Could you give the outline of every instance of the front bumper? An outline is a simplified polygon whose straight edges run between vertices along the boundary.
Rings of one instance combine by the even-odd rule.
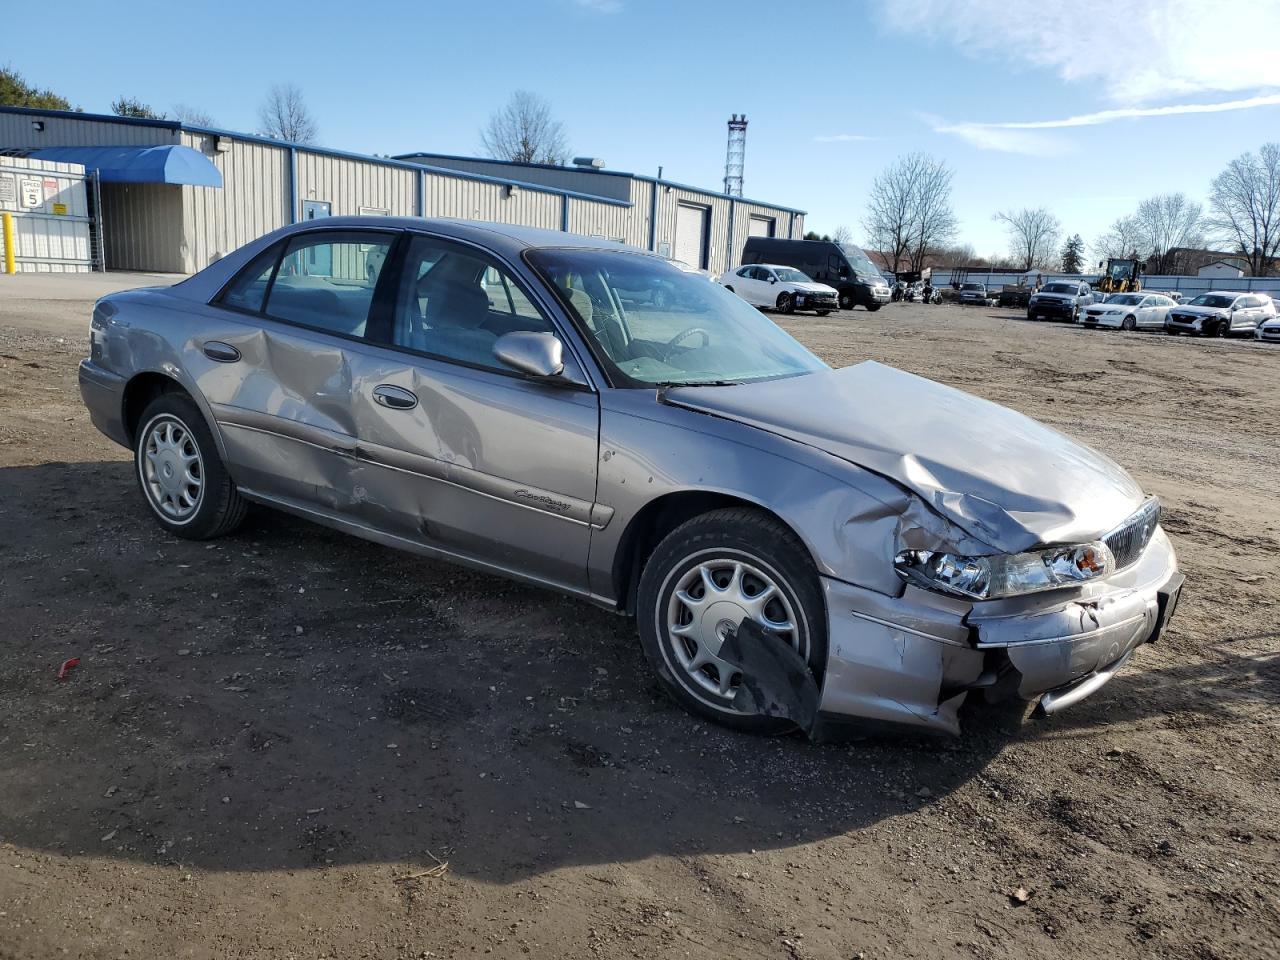
[[[1087,312],[1081,316],[1081,325],[1088,327],[1121,328],[1123,319],[1123,314],[1091,314]]]
[[[1171,333],[1187,333],[1198,334],[1202,332],[1203,317],[1181,317],[1171,314],[1166,317],[1165,330]]]
[[[1258,327],[1255,332],[1255,339],[1270,342],[1280,342],[1280,326],[1268,327]]]
[[[82,400],[90,415],[91,421],[97,429],[109,438],[125,447],[132,446],[123,421],[123,399],[126,379],[97,365],[92,360],[86,359],[79,364],[78,377]]]
[[[991,700],[1012,696],[1039,701],[1046,712],[1064,708],[1101,688],[1140,644],[1155,641],[1173,613],[1182,582],[1173,549],[1163,531],[1158,529],[1140,560],[1102,583],[1066,593],[1060,591],[1004,600],[974,603],[909,586],[900,598],[889,597],[830,578],[822,578],[828,612],[829,653],[819,708],[827,716],[848,716],[905,724],[936,732],[959,734],[958,709],[969,691],[983,690]]]
[[[836,294],[816,294],[801,292],[795,292],[794,297],[794,304],[796,309],[813,310],[838,310],[838,303]]]
[[[1028,309],[1029,317],[1034,320],[1061,320],[1070,321],[1075,311],[1074,303],[1066,301],[1051,300],[1053,301],[1034,301],[1029,304]]]

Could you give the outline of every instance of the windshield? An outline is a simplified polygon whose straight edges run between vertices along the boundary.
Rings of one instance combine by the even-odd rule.
[[[779,280],[790,282],[811,282],[811,278],[806,275],[801,271],[785,267],[780,267],[773,269]]]
[[[984,291],[985,289],[984,285],[977,283],[966,283],[962,285],[962,290],[973,291]]]
[[[1076,290],[1075,286],[1064,283],[1049,283],[1042,288],[1042,292],[1053,293],[1066,293],[1075,294]]]
[[[1140,295],[1126,294],[1116,294],[1108,296],[1104,302],[1108,304],[1127,305],[1138,305],[1143,299]]]
[[[1235,298],[1218,295],[1204,294],[1196,297],[1190,301],[1188,305],[1193,306],[1205,306],[1215,308],[1222,308],[1229,307],[1233,302]]]
[[[614,251],[549,248],[530,251],[526,259],[566,305],[598,358],[617,385],[636,387],[664,384],[719,384],[794,376],[826,368],[825,364],[735,293],[671,266],[663,260],[648,255]]]
[[[851,244],[839,244],[841,249],[856,275],[860,278],[882,283],[883,279],[880,271],[861,248]]]

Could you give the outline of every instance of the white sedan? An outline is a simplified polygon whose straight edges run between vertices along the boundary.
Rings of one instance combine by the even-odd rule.
[[[761,308],[772,309],[789,314],[797,310],[815,310],[821,317],[836,309],[838,294],[834,288],[814,281],[800,271],[788,266],[765,264],[749,264],[721,276],[721,284],[750,304]]]
[[[1164,329],[1169,309],[1177,305],[1174,300],[1161,294],[1117,293],[1109,296],[1101,303],[1087,307],[1078,320],[1084,327],[1107,327],[1128,330],[1147,329]]]

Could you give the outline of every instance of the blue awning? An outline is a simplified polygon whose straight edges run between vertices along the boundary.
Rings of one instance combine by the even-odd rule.
[[[184,184],[217,187],[223,186],[222,174],[212,162],[197,150],[182,145],[161,145],[148,147],[102,146],[56,147],[40,148],[29,153],[30,158],[50,161],[83,164],[87,171],[98,170],[101,183],[143,183]]]

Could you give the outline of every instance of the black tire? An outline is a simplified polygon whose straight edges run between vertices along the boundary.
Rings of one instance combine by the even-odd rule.
[[[823,309],[821,310],[817,310],[816,313],[819,317],[824,317],[830,314],[831,310]]]
[[[171,392],[163,394],[149,404],[140,419],[134,442],[135,475],[144,500],[161,527],[178,537],[194,540],[212,539],[230,533],[242,523],[249,504],[238,492],[219,456],[216,443],[204,417],[190,397],[183,393]],[[169,435],[185,437],[183,449],[194,449],[200,482],[200,490],[194,501],[194,510],[187,516],[174,516],[167,513],[157,492],[163,466],[157,467],[147,456],[154,439],[158,440],[165,424],[175,428]],[[148,470],[153,471],[154,481],[148,479]]]
[[[1079,307],[1077,306],[1072,309],[1069,322],[1074,325],[1078,323],[1078,319],[1080,314]]]
[[[777,310],[785,314],[789,314],[794,313],[794,301],[792,295],[786,292],[782,292],[778,297],[776,303]]]
[[[668,630],[668,615],[679,580],[705,563],[741,561],[767,574],[791,608],[797,629],[792,637],[820,684],[827,657],[826,611],[817,571],[806,548],[788,528],[764,512],[749,508],[725,508],[697,516],[678,527],[660,542],[645,565],[638,588],[637,615],[641,645],[663,688],[685,709],[733,729],[764,735],[779,735],[793,730],[793,724],[785,719],[734,712],[727,699],[699,685],[695,674],[677,661],[676,642]]]
[[[838,303],[841,310],[853,310],[855,303],[852,294],[845,292],[838,293]]]
[[[1228,335],[1228,324],[1225,322],[1219,322],[1214,329],[1212,335],[1219,338],[1226,338]]]
[[[876,312],[881,308],[882,304],[878,303],[867,304],[866,308],[868,312]]]
[[[1132,316],[1126,316],[1122,321],[1121,330],[1131,332],[1136,330],[1136,319]]]

